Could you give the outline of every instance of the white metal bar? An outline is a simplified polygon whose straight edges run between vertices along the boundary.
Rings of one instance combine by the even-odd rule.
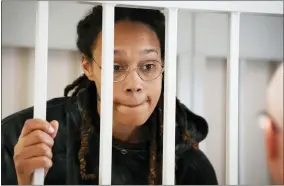
[[[238,140],[238,136],[239,124],[238,126],[239,114],[238,110],[239,108],[239,43],[240,21],[240,13],[236,12],[232,12],[230,15],[230,45],[229,58],[227,66],[227,97],[226,104],[227,102],[226,117],[226,185],[238,185],[238,153],[239,147]]]
[[[101,112],[100,135],[100,146],[99,169],[99,185],[111,185],[111,176],[112,154],[112,135],[113,101],[113,68],[114,46],[114,10],[115,4],[103,4],[102,32],[102,69],[101,92]]]
[[[85,1],[85,3],[111,3],[109,4],[115,3],[118,5],[142,7],[151,8],[171,8],[188,9],[198,11],[210,11],[233,12],[255,13],[278,14],[283,14],[283,1]]]
[[[34,117],[39,119],[46,120],[46,108],[47,86],[47,71],[48,49],[48,23],[49,1],[38,1],[37,4],[36,27],[35,60],[35,66],[34,89]],[[44,168],[34,170],[32,182],[33,185],[44,185]]]
[[[166,31],[165,37],[166,35],[165,41],[166,39],[165,46],[165,82],[164,86],[165,90],[164,95],[164,116],[163,139],[163,172],[162,179],[163,185],[175,185],[175,131],[176,101],[176,70],[177,48],[177,31],[178,13],[178,9],[172,8],[167,10],[166,15]]]
[[[2,121],[2,107],[1,109],[2,105],[2,80],[0,82],[0,99],[1,97],[0,102],[1,105],[0,110],[0,117]],[[2,78],[2,64],[1,62],[0,69],[0,77]],[[2,38],[1,36],[0,39],[0,44],[1,42],[2,46],[0,46],[0,50],[2,51],[2,48],[1,47],[3,46],[2,39]],[[0,13],[2,9],[2,3],[0,3]],[[2,53],[1,51],[0,54],[0,58],[2,63],[2,57],[1,54],[2,56],[1,52]],[[2,37],[2,30],[1,28],[0,30],[0,34]],[[1,20],[3,19],[0,19],[0,25],[2,26]],[[3,15],[2,13],[1,15]],[[1,176],[0,178],[1,180]]]

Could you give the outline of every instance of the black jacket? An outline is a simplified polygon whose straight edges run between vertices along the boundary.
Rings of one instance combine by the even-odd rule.
[[[98,180],[86,181],[81,179],[80,174],[80,169],[78,157],[78,152],[80,148],[80,131],[79,129],[81,121],[82,109],[90,106],[90,98],[88,91],[84,90],[74,97],[55,98],[47,102],[47,121],[56,120],[59,122],[59,128],[53,149],[53,165],[46,177],[45,184],[50,185],[64,185],[69,184],[73,185],[90,184],[98,184]],[[147,143],[136,145],[123,144],[113,139],[112,170],[112,184],[117,184],[121,185],[130,184],[137,184],[144,185],[148,184],[147,179],[149,171],[149,149]],[[218,184],[215,172],[211,164],[205,155],[200,150],[196,150],[188,143],[180,139],[180,130],[177,125],[176,130],[176,184],[200,184],[204,185],[213,184]],[[14,147],[17,142],[23,126],[27,119],[33,118],[33,108],[28,108],[12,115],[2,120],[1,131],[1,157],[2,165],[1,169],[2,185],[17,184],[17,180],[13,160]],[[186,119],[185,123],[193,138],[197,141],[203,140],[206,136],[208,131],[208,127],[205,120],[189,111],[184,105],[182,105]],[[99,132],[94,132],[90,139],[89,152],[87,156],[88,172],[94,172],[97,174],[98,170]],[[161,155],[157,159],[161,162],[162,153],[158,153]],[[176,112],[183,112],[178,110]]]

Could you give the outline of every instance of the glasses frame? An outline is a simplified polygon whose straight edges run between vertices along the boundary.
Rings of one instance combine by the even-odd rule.
[[[128,65],[127,71],[126,69],[127,74],[124,78],[118,81],[112,81],[115,83],[119,82],[124,81],[129,74],[132,70],[135,70],[138,75],[139,76],[141,80],[146,81],[152,81],[156,79],[163,73],[165,69],[164,70],[164,65],[159,62],[156,62],[160,64],[162,68],[158,75],[156,75],[158,76],[150,80],[144,80],[137,71],[137,69],[138,67],[130,69]],[[92,59],[92,60],[100,69],[101,71],[102,67],[95,61],[97,60]]]

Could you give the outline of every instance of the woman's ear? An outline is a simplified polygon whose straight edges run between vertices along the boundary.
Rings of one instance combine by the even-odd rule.
[[[92,61],[91,63],[85,55],[83,55],[81,59],[81,66],[84,73],[88,78],[89,80],[93,80],[93,72]]]

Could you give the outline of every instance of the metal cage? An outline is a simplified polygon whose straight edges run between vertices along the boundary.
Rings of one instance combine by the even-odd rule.
[[[112,109],[107,108],[112,108],[113,86],[112,78],[113,74],[112,69],[113,61],[114,35],[114,6],[120,6],[161,9],[166,15],[166,33],[165,56],[165,90],[164,103],[165,107],[164,118],[164,136],[163,163],[163,185],[174,185],[175,177],[174,171],[175,153],[175,119],[176,75],[177,31],[178,9],[185,9],[199,11],[224,12],[230,14],[230,39],[227,72],[227,90],[226,107],[227,105],[226,118],[226,184],[233,185],[238,185],[238,130],[239,128],[238,123],[239,113],[238,108],[239,102],[238,98],[239,80],[239,47],[240,13],[272,14],[283,14],[283,1],[87,1],[83,3],[98,4],[103,4],[103,24],[102,33],[103,37],[102,66],[102,89],[100,149],[99,174],[99,184],[106,185],[111,185],[111,168],[112,134],[108,131],[112,131]],[[35,72],[34,117],[44,119],[46,118],[47,67],[48,41],[48,19],[49,1],[38,1],[37,12],[35,58]],[[33,182],[36,185],[43,185],[44,181],[44,173],[43,169],[35,170]]]

